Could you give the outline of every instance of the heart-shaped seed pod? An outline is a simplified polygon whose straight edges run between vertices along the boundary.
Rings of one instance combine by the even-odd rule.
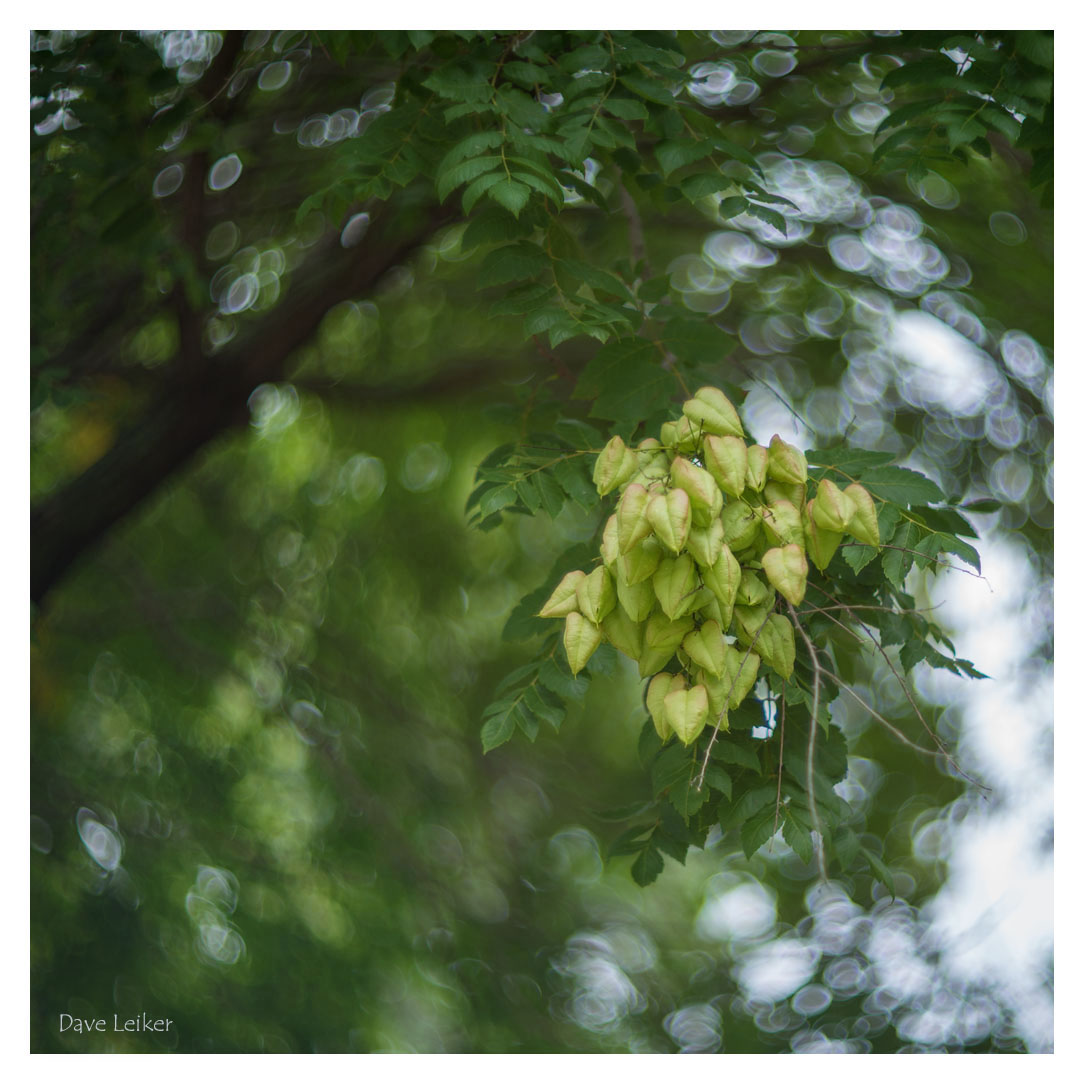
[[[855,506],[855,511],[847,526],[846,530],[858,541],[873,546],[880,546],[879,527],[876,508],[872,496],[864,487],[857,483],[852,483],[843,490],[844,494],[852,500]]]
[[[657,733],[663,742],[667,741],[673,732],[665,713],[664,700],[669,692],[686,688],[687,684],[684,674],[671,674],[664,672],[655,675],[648,684],[646,696],[646,705]]]
[[[855,502],[842,491],[829,479],[825,478],[819,482],[811,511],[811,515],[817,526],[825,530],[842,533],[846,530],[856,510]]]
[[[644,648],[639,661],[639,672],[641,677],[646,677],[662,669],[671,659],[685,637],[695,627],[692,618],[685,617],[673,622],[662,613],[656,611],[650,615],[644,625]]]
[[[619,553],[626,554],[638,543],[650,535],[652,528],[646,517],[646,509],[651,497],[647,489],[638,483],[630,483],[624,491],[616,509],[617,522],[618,544]]]
[[[677,737],[686,745],[691,744],[699,735],[706,724],[708,709],[707,689],[702,685],[696,685],[690,688],[673,690],[664,697],[664,707],[666,718]]]
[[[750,569],[743,569],[735,601],[739,606],[758,606],[768,598],[771,589]]]
[[[703,581],[716,598],[720,609],[720,624],[724,629],[729,627],[741,578],[741,567],[728,546],[724,544],[719,557],[715,564],[709,568],[701,568],[701,574]]]
[[[637,446],[636,452],[637,464],[637,472],[630,481],[640,481],[645,486],[653,481],[664,481],[669,474],[670,458],[660,441],[654,438],[644,438]]]
[[[815,566],[822,572],[826,569],[842,540],[842,533],[819,528],[813,515],[814,501],[810,500],[806,506],[806,514],[803,519],[807,553]]]
[[[762,491],[767,483],[769,450],[763,446],[756,444],[747,449],[746,487],[758,492]]]
[[[720,517],[724,530],[725,541],[732,551],[744,549],[753,543],[757,536],[761,518],[750,506],[740,501],[734,501],[725,506]]]
[[[574,570],[565,575],[537,615],[544,618],[563,617],[578,609],[576,590],[578,583],[586,578],[586,574],[579,570]]]
[[[605,567],[600,566],[577,583],[575,588],[579,612],[595,624],[599,623],[616,605],[616,596],[612,577]]]
[[[719,624],[721,628],[725,627],[723,621],[723,617],[718,600],[712,591],[705,586],[698,593],[698,599],[702,596],[707,600],[701,605],[697,605],[694,611],[703,622],[713,621]]]
[[[628,551],[628,553],[620,557],[617,564],[617,577],[619,581],[623,579],[629,587],[649,579],[654,574],[663,555],[663,550],[655,538],[648,537]]]
[[[770,597],[760,604],[753,606],[736,605],[734,609],[732,628],[739,642],[746,646],[752,643],[762,627],[774,601],[775,594],[773,590]]]
[[[641,622],[646,619],[654,607],[656,601],[653,586],[651,580],[645,580],[631,586],[623,584],[618,580],[616,586],[616,592],[621,609],[635,622]]]
[[[581,671],[602,640],[601,629],[578,612],[572,612],[566,615],[563,640],[571,671],[574,676]]]
[[[721,520],[716,518],[706,527],[698,527],[694,526],[690,528],[687,544],[687,549],[701,567],[711,567],[718,559],[724,544],[724,532]]]
[[[734,436],[719,436],[712,434],[705,438],[703,447],[705,467],[722,491],[733,497],[740,497],[746,487],[746,479],[748,467],[748,450],[743,440]]]
[[[806,499],[806,489],[805,485],[790,484],[769,480],[764,486],[762,497],[765,502],[769,503],[779,500],[786,500],[796,507],[801,508]]]
[[[772,614],[768,619],[753,648],[770,667],[785,680],[790,678],[793,671],[795,659],[795,644],[793,626],[785,617],[779,614]]]
[[[704,685],[707,691],[709,704],[709,714],[714,726],[724,732],[729,730],[728,713],[730,706],[728,696],[731,684],[729,676],[725,674],[719,678],[714,678],[705,671],[698,669],[695,673],[696,683]]]
[[[679,553],[685,546],[691,524],[691,503],[688,495],[683,489],[672,489],[665,493],[657,493],[650,497],[646,507],[646,518],[661,543],[673,553]]]
[[[710,513],[717,502],[721,503],[721,496],[715,480],[707,470],[692,463],[686,458],[680,456],[675,458],[671,465],[670,476],[673,486],[686,492],[694,508],[700,508]]]
[[[620,436],[614,436],[604,447],[596,459],[593,471],[593,480],[600,496],[604,496],[628,481],[638,468],[637,456],[625,443]]]
[[[761,559],[763,570],[769,581],[783,597],[794,605],[800,604],[805,594],[808,572],[808,565],[803,547],[797,544],[789,544],[785,546],[770,549],[764,553]]]
[[[683,403],[683,412],[686,417],[705,433],[727,436],[744,437],[744,432],[736,410],[731,402],[717,387],[701,387],[692,399]]]
[[[782,440],[776,433],[770,441],[768,456],[768,476],[773,480],[784,483],[805,485],[807,477],[807,464],[804,454],[797,448]]]
[[[774,545],[799,544],[804,541],[800,507],[786,500],[775,500],[769,505],[761,507],[760,512],[763,519],[764,533],[770,544]]]
[[[698,629],[686,636],[682,644],[683,649],[693,663],[702,668],[716,678],[720,677],[723,671],[724,659],[727,646],[720,625],[714,621],[708,621]]]
[[[655,594],[664,613],[673,621],[690,612],[698,586],[695,565],[690,555],[683,554],[673,559],[664,558],[651,580]]]
[[[756,682],[760,661],[756,654],[745,649],[728,646],[724,661],[724,674],[721,680],[729,690],[728,701],[728,708],[732,710],[737,708],[745,698]]]
[[[618,545],[617,520],[616,513],[607,519],[603,532],[600,551],[604,564],[613,573],[616,569],[620,556]]]
[[[600,625],[604,638],[618,650],[637,662],[642,652],[642,627],[639,622],[630,618],[623,608],[619,606],[613,609],[602,621]]]
[[[723,508],[724,499],[721,491],[713,480],[712,484],[714,488],[712,504],[708,508],[692,503],[692,510],[691,525],[702,528],[708,527],[719,518]]]

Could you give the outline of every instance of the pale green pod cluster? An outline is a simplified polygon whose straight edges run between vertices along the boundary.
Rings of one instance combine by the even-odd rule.
[[[664,741],[673,735],[690,745],[709,723],[726,729],[728,712],[738,707],[754,688],[761,664],[787,679],[794,670],[795,633],[785,604],[800,605],[805,595],[810,562],[823,571],[847,532],[864,544],[879,545],[876,509],[871,495],[857,483],[841,489],[825,478],[810,499],[806,456],[776,435],[766,447],[748,444],[736,408],[718,388],[703,387],[683,405],[681,418],[663,424],[659,440],[647,438],[634,448],[615,435],[598,455],[592,475],[600,496],[617,493],[616,507],[603,529],[599,564],[592,570],[567,573],[539,613],[565,621],[564,644],[572,673],[578,673],[603,641],[635,661],[642,677],[650,679],[645,700],[656,730]]]

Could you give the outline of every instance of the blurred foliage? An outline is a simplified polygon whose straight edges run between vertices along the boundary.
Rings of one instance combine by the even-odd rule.
[[[779,839],[750,860],[723,829],[645,890],[602,855],[644,782],[636,746],[645,715],[634,679],[619,666],[597,676],[560,728],[482,755],[478,729],[499,682],[531,655],[500,632],[521,595],[540,588],[560,552],[596,537],[601,514],[568,502],[555,519],[518,517],[487,533],[468,528],[464,511],[478,464],[496,448],[569,417],[602,430],[629,421],[573,394],[602,337],[625,334],[606,273],[732,345],[696,373],[733,389],[758,437],[790,425],[795,443],[892,451],[972,509],[984,536],[1018,539],[1042,576],[1052,572],[1051,186],[1045,178],[1047,35],[1039,33],[732,32],[625,35],[601,123],[574,122],[572,78],[606,67],[610,35],[297,31],[117,33],[57,31],[32,35],[31,86],[33,629],[31,751],[32,1050],[41,1051],[769,1051],[814,1048],[816,1038],[845,1050],[1020,1049],[1020,1032],[995,992],[945,976],[922,943],[919,910],[945,876],[911,846],[917,824],[980,800],[951,770],[915,756],[843,701],[830,705],[850,752],[845,796],[865,821],[862,841],[893,869],[896,901],[862,872],[810,889],[813,869]],[[461,214],[465,188],[433,193],[452,139],[491,123],[425,109],[488,101],[483,85],[508,87],[499,116],[559,145],[523,148],[526,175]],[[507,302],[516,277],[542,266],[493,256],[533,235],[555,180],[563,190],[559,250],[545,253],[564,312],[523,328],[552,298]],[[908,1030],[917,996],[897,987],[873,934],[891,927],[938,995],[942,1032]],[[805,998],[749,994],[754,954],[796,947],[803,938]],[[108,1018],[143,1013],[175,1021],[169,1034],[59,1034],[58,1014]],[[722,158],[709,167],[671,126],[676,106]],[[911,734],[910,704],[881,683],[881,710]],[[847,681],[876,684],[876,662],[851,653]],[[989,97],[956,126],[954,102]],[[950,710],[936,724],[947,741],[958,724]]]

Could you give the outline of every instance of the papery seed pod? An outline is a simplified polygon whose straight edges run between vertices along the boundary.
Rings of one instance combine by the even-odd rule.
[[[646,517],[646,509],[651,496],[645,487],[637,483],[630,483],[626,488],[618,504],[616,512],[617,519],[618,549],[622,554],[626,554],[639,542],[651,534],[651,525]]]
[[[578,581],[575,588],[579,612],[597,625],[616,605],[616,596],[612,577],[604,566],[599,566],[583,579]]]
[[[753,652],[729,646],[724,659],[724,672],[723,681],[729,686],[728,708],[732,710],[738,707],[755,684],[759,668],[759,657]]]
[[[633,621],[640,622],[646,619],[654,607],[656,599],[651,580],[645,580],[633,585],[626,585],[617,580],[616,591],[620,607]]]
[[[684,415],[675,422],[676,432],[675,450],[679,453],[693,453],[699,448],[703,434],[703,428],[697,423]]]
[[[693,399],[687,400],[683,405],[683,412],[690,421],[702,428],[703,432],[723,436],[727,435],[743,437],[744,433],[738,414],[734,406],[720,389],[712,387],[701,387],[696,393]]]
[[[698,585],[694,562],[687,553],[672,559],[666,558],[661,561],[658,569],[652,578],[652,584],[657,598],[664,613],[673,621],[690,612]]]
[[[600,554],[606,567],[613,573],[616,569],[617,563],[620,557],[618,545],[617,518],[615,513],[607,519],[603,532],[600,548]]]
[[[844,494],[852,500],[855,506],[855,511],[848,523],[846,530],[858,541],[873,546],[880,546],[880,539],[877,512],[872,496],[864,487],[857,483],[852,483],[843,490]]]
[[[577,612],[571,612],[566,616],[563,640],[571,672],[574,676],[581,671],[602,640],[601,630],[593,623]]]
[[[642,653],[642,627],[639,621],[631,619],[624,609],[618,606],[605,616],[600,625],[604,638],[618,650],[636,662]]]
[[[670,476],[673,485],[687,493],[694,508],[698,507],[709,512],[719,503],[721,506],[721,496],[716,481],[708,471],[692,463],[688,459],[678,456],[671,465]]]
[[[721,520],[716,518],[706,527],[698,527],[694,526],[690,528],[687,544],[687,549],[701,567],[711,567],[718,559],[724,543],[724,530]]]
[[[795,659],[795,645],[793,625],[781,614],[772,614],[768,618],[752,649],[778,674],[785,680],[789,679],[793,671]]]
[[[731,689],[731,683],[729,675],[724,672],[723,677],[715,678],[703,671],[697,670],[697,684],[703,684],[708,694],[709,708],[709,713],[714,725],[724,732],[729,730],[728,713],[730,706],[728,695]]]
[[[707,507],[696,504],[692,504],[691,526],[702,528],[709,527],[721,514],[724,504],[723,494],[712,480],[713,498],[711,505]]]
[[[625,443],[620,436],[614,436],[604,447],[596,459],[593,471],[593,480],[600,496],[604,496],[626,482],[639,469],[636,455]]]
[[[756,606],[735,605],[734,610],[732,628],[740,644],[747,646],[753,642],[762,628],[774,602],[775,595],[773,590],[769,598]]]
[[[819,482],[811,511],[812,517],[818,527],[830,531],[844,533],[856,510],[856,506],[853,500],[842,491],[829,479],[825,478]]]
[[[722,674],[727,645],[720,626],[716,621],[708,621],[698,629],[686,636],[682,643],[683,649],[693,663],[717,678]]]
[[[622,578],[629,587],[650,579],[663,556],[663,549],[655,538],[647,537],[618,559],[617,568],[619,582]]]
[[[703,622],[713,621],[719,624],[721,628],[725,627],[723,616],[718,599],[706,585],[698,594],[706,597],[707,601],[702,605],[697,606],[694,611]]]
[[[806,499],[806,489],[805,485],[791,484],[770,480],[764,486],[762,496],[763,500],[769,503],[779,500],[786,500],[797,508],[801,508]]]
[[[722,491],[733,497],[740,497],[746,487],[746,479],[748,467],[748,454],[746,445],[741,438],[733,436],[719,436],[712,434],[705,438],[703,447],[705,467]]]
[[[732,619],[733,610],[741,578],[741,567],[728,546],[724,543],[719,558],[713,566],[701,569],[701,575],[704,582],[717,599],[721,613],[720,624],[724,629],[728,627]]]
[[[775,500],[769,505],[761,507],[760,512],[762,517],[765,536],[772,545],[801,544],[804,540],[800,506],[796,506],[785,500]]]
[[[647,686],[646,705],[657,733],[664,743],[674,733],[665,714],[664,698],[669,692],[686,688],[686,680],[683,674],[671,674],[664,672],[655,675]]]
[[[646,507],[646,518],[656,536],[668,550],[678,554],[685,546],[691,524],[691,503],[688,494],[682,489],[672,489],[664,494],[659,492],[650,498]]]
[[[758,606],[769,597],[770,589],[751,569],[743,569],[735,599],[737,604],[743,606]]]
[[[578,583],[586,578],[586,574],[580,570],[574,570],[565,575],[537,615],[544,618],[563,617],[578,609],[576,590]]]
[[[739,500],[725,505],[720,517],[723,526],[726,543],[734,552],[748,547],[756,538],[761,520],[760,516],[749,506]]]
[[[807,465],[805,456],[798,448],[782,440],[776,433],[770,441],[768,455],[768,476],[772,479],[784,483],[805,485],[807,477]]]
[[[818,526],[813,515],[814,501],[810,500],[806,506],[806,513],[803,519],[803,527],[805,535],[807,553],[817,569],[821,571],[826,569],[842,540],[842,533],[825,529]]]
[[[769,549],[762,557],[763,570],[769,581],[779,592],[782,596],[794,605],[800,604],[805,594],[808,572],[808,565],[803,547],[796,544],[789,544],[780,548]]]
[[[707,691],[703,685],[696,685],[687,689],[678,689],[670,691],[664,699],[664,707],[666,718],[675,734],[686,745],[691,744],[704,728],[707,719],[708,707]]]
[[[758,492],[763,490],[767,482],[769,450],[763,446],[756,444],[747,448],[747,458],[746,487]]]
[[[693,629],[694,623],[690,617],[685,617],[673,622],[661,612],[656,611],[650,615],[644,625],[644,649],[640,659],[639,668],[641,677],[645,677],[661,669],[668,663],[686,635]]]

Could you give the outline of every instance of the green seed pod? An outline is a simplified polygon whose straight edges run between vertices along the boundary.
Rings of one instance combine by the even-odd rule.
[[[774,614],[769,617],[756,642],[753,649],[764,661],[769,666],[784,679],[789,679],[793,671],[795,659],[795,645],[793,625],[781,614]]]
[[[651,481],[664,481],[669,472],[670,457],[658,439],[648,437],[642,440],[637,446],[636,452],[638,475],[645,479],[644,485]]]
[[[814,501],[810,500],[806,506],[806,514],[803,518],[803,527],[805,534],[807,552],[814,565],[822,572],[826,569],[842,540],[842,533],[820,528],[816,523],[813,513]]]
[[[696,685],[691,688],[673,690],[664,697],[664,709],[666,718],[673,731],[685,745],[691,744],[704,728],[707,719],[708,707],[707,689],[702,685]]]
[[[691,526],[687,542],[687,549],[701,567],[711,567],[718,559],[724,544],[724,531],[721,520],[716,518],[706,527]]]
[[[729,690],[728,707],[732,710],[739,706],[756,683],[760,660],[754,652],[749,652],[729,645],[724,660],[724,675],[722,681]]]
[[[707,691],[709,704],[709,712],[714,724],[718,726],[719,730],[724,732],[729,730],[729,724],[727,714],[730,706],[728,698],[731,683],[729,676],[725,674],[719,678],[714,678],[705,671],[698,670],[696,674],[698,684],[703,684]]]
[[[620,558],[618,545],[617,522],[616,513],[608,518],[603,531],[600,553],[606,567],[613,573]]]
[[[649,682],[646,695],[646,705],[656,730],[661,740],[665,742],[674,734],[665,713],[664,700],[666,695],[672,691],[686,688],[686,680],[683,674],[671,674],[664,672],[658,674]]]
[[[656,611],[650,615],[644,625],[644,649],[639,661],[639,672],[641,677],[646,677],[659,671],[668,663],[686,635],[695,627],[692,618],[685,617],[673,622],[664,614]]]
[[[574,570],[565,575],[537,615],[544,618],[562,617],[577,610],[578,606],[576,591],[578,583],[586,578],[586,574],[579,570]]]
[[[683,649],[693,663],[702,668],[716,678],[720,677],[723,672],[724,659],[727,647],[720,625],[714,621],[709,621],[684,638],[682,645]]]
[[[571,671],[574,676],[581,671],[602,640],[601,630],[584,616],[576,612],[567,613],[563,640]]]
[[[879,527],[876,508],[872,497],[864,487],[857,483],[852,483],[843,490],[844,495],[850,498],[855,506],[855,511],[846,529],[858,541],[873,546],[880,546]]]
[[[673,553],[678,553],[685,547],[691,522],[691,503],[688,494],[682,489],[672,489],[665,493],[657,493],[650,497],[646,507],[646,519],[663,545]]]
[[[637,483],[630,483],[625,490],[618,504],[616,514],[617,518],[618,550],[625,555],[638,543],[650,535],[652,528],[646,517],[646,508],[651,496],[645,487]]]
[[[735,599],[736,603],[741,606],[758,606],[769,597],[770,589],[751,569],[743,569]]]
[[[807,464],[804,454],[797,448],[782,440],[776,433],[770,441],[768,455],[768,474],[771,479],[784,483],[804,485],[807,478]]]
[[[744,432],[738,414],[732,403],[719,389],[712,387],[701,387],[692,399],[683,403],[683,413],[696,427],[704,432],[722,436],[729,435],[743,438]]]
[[[746,487],[758,492],[763,490],[767,481],[769,450],[758,443],[747,448],[747,456]]]
[[[649,579],[654,574],[663,555],[663,550],[655,538],[649,537],[636,545],[618,560],[616,568],[619,582],[623,579],[627,586],[632,586]]]
[[[782,596],[794,605],[800,604],[805,594],[808,571],[808,565],[803,547],[796,544],[789,544],[780,548],[769,549],[762,557],[763,570],[769,581],[779,592]]]
[[[576,584],[576,595],[579,612],[597,625],[616,605],[616,596],[613,579],[605,567],[600,566]]]
[[[753,543],[756,538],[761,520],[760,516],[749,506],[740,501],[734,501],[725,506],[720,517],[724,530],[725,541],[732,551],[744,549]]]
[[[673,485],[687,493],[694,508],[698,507],[710,512],[716,502],[720,500],[719,489],[714,478],[707,470],[692,463],[688,459],[679,456],[674,459],[670,469],[670,477]]]
[[[724,544],[719,557],[715,564],[709,568],[702,568],[701,573],[703,581],[717,599],[720,610],[720,624],[724,629],[729,627],[741,578],[741,567],[728,546]]]
[[[602,621],[600,625],[604,638],[618,650],[636,662],[642,653],[642,627],[638,621],[630,618],[624,609],[620,606],[613,609]]]
[[[640,622],[646,619],[654,607],[656,601],[653,586],[650,580],[645,580],[631,586],[623,584],[618,580],[616,586],[616,592],[621,608],[633,621]]]
[[[753,642],[754,638],[761,629],[774,601],[774,590],[770,597],[756,606],[735,605],[733,619],[733,630],[739,642],[746,646]]]
[[[659,567],[652,578],[653,589],[663,611],[672,620],[676,620],[691,611],[698,585],[695,565],[690,555],[683,554],[673,559],[666,558],[661,561]]]
[[[764,487],[762,496],[764,501],[769,503],[778,500],[784,500],[788,501],[797,508],[801,508],[806,499],[806,489],[804,485],[790,484],[774,481],[768,481]]]
[[[760,512],[763,519],[764,533],[771,545],[800,544],[804,542],[800,505],[795,505],[786,500],[775,500],[769,505],[761,507]]]
[[[604,447],[596,459],[593,471],[593,480],[600,496],[604,496],[629,480],[638,468],[638,461],[635,453],[627,447],[620,436],[614,436]]]
[[[843,533],[856,512],[856,503],[828,478],[820,480],[811,510],[812,517],[818,527],[830,531]]]
[[[743,439],[733,436],[718,436],[713,434],[707,436],[704,441],[704,460],[706,468],[722,491],[733,497],[740,497],[745,490],[748,467],[748,451]]]

